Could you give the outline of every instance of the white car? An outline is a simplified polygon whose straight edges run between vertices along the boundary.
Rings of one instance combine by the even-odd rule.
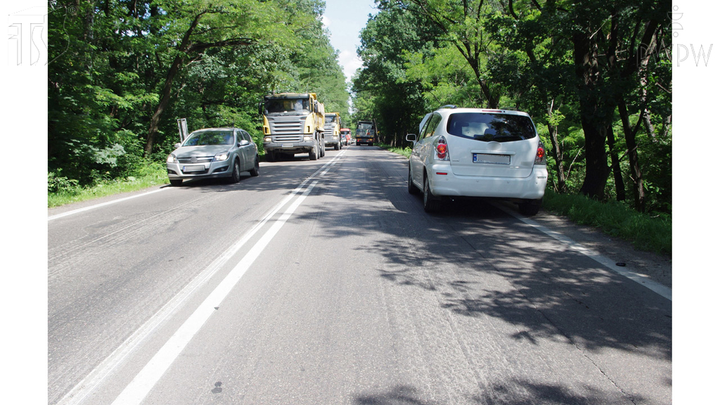
[[[509,199],[518,203],[520,212],[526,215],[535,215],[539,210],[545,190],[548,176],[544,146],[529,115],[523,112],[494,109],[460,108],[445,106],[425,116],[420,125],[418,134],[407,134],[406,139],[413,142],[413,149],[409,162],[408,191],[413,194],[422,193],[424,209],[428,212],[438,211],[441,207],[443,197],[485,197]]]

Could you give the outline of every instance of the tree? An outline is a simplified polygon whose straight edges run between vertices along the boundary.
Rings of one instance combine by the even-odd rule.
[[[467,62],[472,70],[483,94],[489,108],[498,108],[502,92],[500,87],[488,80],[488,69],[486,56],[495,44],[492,38],[485,29],[488,20],[499,7],[497,2],[481,0],[466,0],[461,2],[444,0],[397,0],[398,5],[421,15],[435,26],[442,34],[441,40],[446,41],[457,49]]]
[[[424,21],[423,17],[408,10],[388,3],[379,4],[381,11],[369,19],[367,25],[361,32],[361,45],[358,50],[358,54],[365,64],[353,81],[354,105],[357,110],[353,119],[376,119],[382,142],[394,145],[403,144],[406,132],[417,132],[417,125],[428,108],[426,101],[423,96],[421,80],[407,77],[405,66],[406,60],[404,52],[420,52],[434,48],[439,33],[437,29]]]
[[[337,59],[319,20],[324,8],[321,0],[93,0],[52,0],[49,4],[50,14],[48,84],[48,128],[49,176],[57,184],[89,185],[101,180],[133,175],[146,169],[151,161],[162,162],[177,139],[176,118],[188,118],[190,127],[240,125],[261,140],[256,104],[262,95],[281,85],[294,86],[323,94],[328,104],[347,109],[347,91]]]
[[[170,0],[160,1],[159,6],[166,11],[168,32],[164,36],[169,54],[171,58],[160,94],[160,100],[150,121],[144,155],[149,156],[159,129],[160,120],[171,99],[174,80],[187,60],[197,60],[209,49],[215,48],[248,46],[261,40],[265,41],[282,40],[291,47],[295,39],[287,25],[279,22],[276,18],[281,17],[280,22],[285,21],[283,14],[270,2],[258,2],[250,0],[193,0],[180,3]],[[271,24],[275,29],[267,29]]]

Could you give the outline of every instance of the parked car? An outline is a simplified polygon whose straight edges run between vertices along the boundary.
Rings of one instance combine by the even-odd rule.
[[[241,172],[249,171],[252,176],[258,176],[259,170],[258,149],[251,137],[246,131],[238,128],[209,128],[194,131],[181,143],[175,145],[175,150],[167,157],[167,171],[171,185],[176,186],[181,185],[184,179],[210,178],[226,178],[235,183],[239,181]]]
[[[420,125],[418,134],[407,134],[406,139],[413,142],[413,148],[409,162],[408,177],[408,191],[413,194],[423,194],[424,209],[429,213],[441,209],[443,198],[458,196],[503,198],[517,202],[521,213],[534,216],[539,211],[547,182],[546,152],[530,116],[524,112],[494,109],[460,108],[446,106],[426,115]]]

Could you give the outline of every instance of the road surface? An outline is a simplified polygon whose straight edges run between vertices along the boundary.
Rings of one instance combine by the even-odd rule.
[[[672,305],[667,288],[619,274],[587,251],[519,215],[510,205],[489,201],[454,201],[438,215],[424,214],[421,199],[406,192],[407,163],[404,158],[374,147],[351,146],[313,162],[299,155],[295,160],[262,164],[259,178],[245,175],[238,184],[202,181],[50,210],[48,223],[48,399],[54,404],[670,404],[672,387]]]

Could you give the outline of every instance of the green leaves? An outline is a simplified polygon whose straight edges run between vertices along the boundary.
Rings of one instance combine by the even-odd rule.
[[[178,137],[176,119],[187,118],[191,130],[207,126],[238,125],[260,138],[257,103],[265,93],[281,89],[317,92],[334,110],[347,111],[348,92],[336,56],[319,19],[325,4],[319,0],[94,0],[88,1],[58,0],[50,3],[48,87],[48,133],[49,171],[81,185],[91,184],[101,177],[127,175],[142,168],[143,150],[152,128],[153,140],[149,157],[162,163]],[[155,114],[157,119],[153,127],[151,120]]]
[[[520,108],[531,114],[553,155],[550,160],[561,189],[576,193],[580,190],[602,199],[621,195],[622,181],[649,194],[647,208],[669,210],[671,185],[670,168],[670,139],[672,77],[669,54],[670,31],[661,27],[671,4],[667,0],[553,1],[516,0],[509,2],[486,0],[386,0],[376,2],[381,11],[369,21],[362,33],[362,46],[358,53],[366,65],[353,82],[360,116],[379,118],[381,128],[388,128],[397,135],[415,131],[424,112],[444,104],[472,107]],[[628,107],[630,126],[622,125],[618,112],[620,103]],[[622,177],[608,177],[611,157],[622,172]],[[611,149],[606,142],[611,129],[615,140]]]

